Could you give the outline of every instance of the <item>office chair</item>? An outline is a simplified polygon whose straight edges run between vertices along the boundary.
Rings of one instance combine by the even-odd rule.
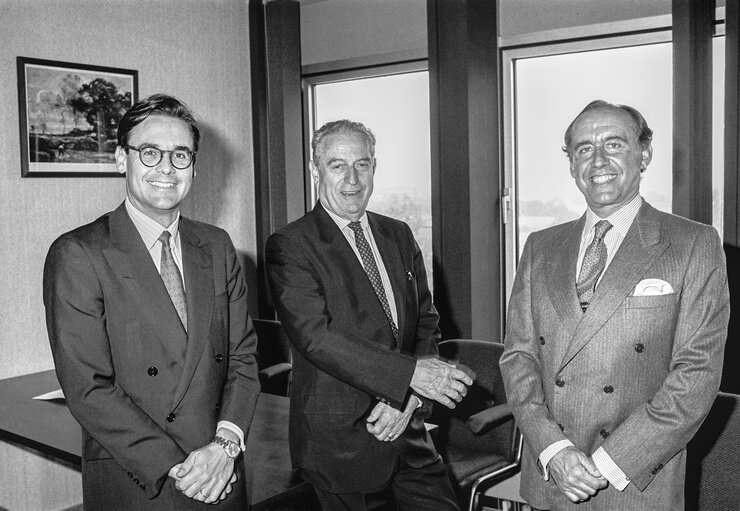
[[[740,507],[740,395],[719,392],[713,406],[703,424],[687,447],[686,500],[686,511],[737,511]]]
[[[438,347],[441,358],[462,364],[470,368],[476,373],[476,377],[465,398],[452,410],[436,403],[430,422],[439,426],[432,434],[436,447],[444,459],[461,503],[470,511],[480,509],[480,496],[487,488],[515,474],[519,469],[522,451],[522,437],[517,428],[508,405],[498,362],[503,350],[503,344],[463,339],[453,339],[441,342]]]
[[[290,392],[292,369],[292,356],[290,350],[290,343],[279,321],[260,319],[254,319],[253,323],[258,339],[258,358],[259,376],[262,392],[276,395],[289,396]]]

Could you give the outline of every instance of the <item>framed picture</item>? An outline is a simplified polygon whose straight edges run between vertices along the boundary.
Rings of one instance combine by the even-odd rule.
[[[116,135],[119,121],[125,112],[138,100],[138,71],[132,70],[37,59],[17,57],[21,159],[22,177],[93,176],[119,176],[115,166]]]

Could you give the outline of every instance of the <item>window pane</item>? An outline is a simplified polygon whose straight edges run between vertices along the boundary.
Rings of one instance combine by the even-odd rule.
[[[409,224],[422,250],[430,285],[432,285],[432,244],[430,134],[429,117],[428,72],[424,71],[315,85],[314,93],[316,117],[313,124],[317,128],[329,121],[345,118],[361,122],[373,131],[376,137],[377,168],[374,181],[374,191],[367,209],[404,221]]]
[[[640,189],[643,197],[658,209],[670,212],[672,194],[672,60],[670,43],[655,44],[516,60],[516,91],[515,95],[518,246],[519,254],[530,232],[579,217],[586,209],[585,201],[570,175],[567,157],[561,149],[565,130],[576,115],[592,100],[599,99],[635,107],[643,114],[653,131],[653,159],[643,177]]]

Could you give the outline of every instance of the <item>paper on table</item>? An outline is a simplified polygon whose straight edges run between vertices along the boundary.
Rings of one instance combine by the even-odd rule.
[[[38,400],[64,400],[65,398],[62,390],[58,389],[38,396],[33,397],[33,399]]]

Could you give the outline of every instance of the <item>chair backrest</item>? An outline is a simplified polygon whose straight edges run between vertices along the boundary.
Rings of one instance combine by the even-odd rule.
[[[686,510],[711,511],[740,509],[740,395],[719,392],[711,410],[701,427],[688,446],[687,453],[686,501]]]
[[[259,360],[258,367],[262,369],[282,363],[291,363],[290,342],[279,321],[262,319],[252,319],[258,340],[258,352]]]
[[[448,446],[452,449],[459,449],[498,454],[509,460],[513,460],[516,455],[516,432],[513,418],[503,421],[492,429],[482,434],[474,434],[466,424],[468,417],[492,406],[506,403],[506,396],[499,366],[499,360],[504,348],[500,343],[463,339],[453,339],[440,342],[439,347],[440,358],[467,366],[476,373],[476,377],[465,398],[452,410],[440,405],[435,404],[433,415],[429,421],[439,425],[440,430],[435,441],[444,458]]]

